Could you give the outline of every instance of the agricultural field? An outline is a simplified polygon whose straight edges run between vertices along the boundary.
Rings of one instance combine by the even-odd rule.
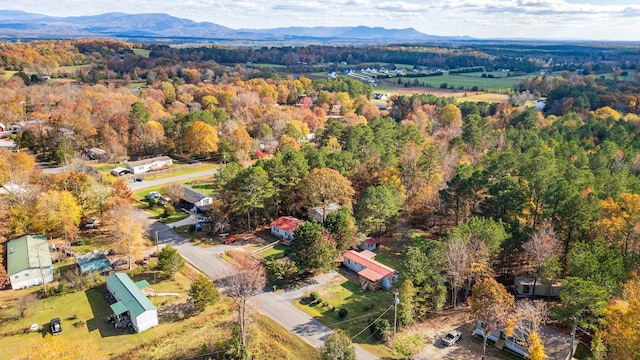
[[[148,58],[150,53],[150,50],[144,49],[133,49],[134,54],[138,56],[145,57],[143,58]]]

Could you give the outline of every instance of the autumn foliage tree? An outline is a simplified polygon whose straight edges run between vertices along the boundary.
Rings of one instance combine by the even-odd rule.
[[[601,201],[602,212],[601,217],[598,223],[598,227],[602,235],[611,243],[616,245],[624,256],[638,251],[640,244],[640,195],[629,193],[622,193],[617,202],[610,198]]]
[[[557,238],[551,224],[544,224],[534,233],[530,239],[521,246],[525,251],[531,257],[531,261],[534,265],[535,269],[535,274],[532,293],[535,294],[535,290],[539,274],[546,261],[553,256],[560,253],[562,244]]]
[[[483,342],[482,359],[485,358],[487,338],[494,330],[506,323],[507,318],[514,306],[514,301],[513,297],[505,288],[502,284],[500,284],[492,278],[485,278],[477,282],[473,287],[469,303],[470,304],[471,312],[475,318],[483,332]]]
[[[194,121],[184,134],[184,150],[188,153],[196,155],[199,154],[205,154],[219,151],[218,150],[218,137],[216,128],[202,121]]]
[[[324,214],[326,215],[329,205],[333,203],[344,206],[351,207],[352,199],[355,193],[351,185],[351,182],[335,170],[327,168],[317,168],[310,171],[307,177],[303,182],[300,187],[303,192],[303,196],[306,200],[307,205],[310,207],[321,206]]]
[[[35,207],[33,222],[34,231],[56,234],[62,234],[65,229],[65,219],[77,226],[80,222],[82,212],[82,208],[77,204],[76,200],[70,192],[66,191],[61,191],[49,190],[39,197]]]
[[[612,299],[607,307],[604,311],[604,318],[607,324],[604,330],[601,331],[601,335],[608,348],[608,354],[611,359],[630,360],[640,358],[640,325],[640,278],[634,277],[624,284],[621,298]]]

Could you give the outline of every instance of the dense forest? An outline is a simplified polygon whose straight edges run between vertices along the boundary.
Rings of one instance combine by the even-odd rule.
[[[562,292],[552,318],[580,324],[596,358],[635,358],[621,355],[630,348],[638,354],[637,329],[632,325],[638,316],[638,258],[640,251],[640,81],[622,79],[640,60],[633,52],[596,46],[523,49],[488,46],[354,48],[326,47],[241,49],[148,47],[148,56],[138,55],[141,45],[110,41],[87,40],[72,42],[0,43],[0,67],[17,73],[0,81],[0,122],[9,125],[32,121],[14,138],[17,144],[39,157],[66,163],[95,146],[106,150],[112,162],[164,153],[221,160],[221,154],[229,162],[213,181],[215,203],[210,213],[215,231],[254,229],[282,215],[304,216],[309,208],[337,203],[345,208],[326,220],[334,242],[314,241],[322,232],[312,228],[301,230],[300,238],[308,237],[317,261],[295,250],[288,268],[273,262],[267,268],[272,281],[311,274],[329,268],[337,251],[350,248],[360,235],[378,235],[406,228],[424,229],[431,237],[405,250],[401,272],[401,294],[414,293],[411,311],[402,316],[404,325],[441,310],[445,303],[468,300],[471,288],[490,276],[512,285],[514,276],[532,273],[541,284],[562,281],[575,293]],[[350,78],[320,79],[282,74],[265,74],[244,64],[249,61],[288,65],[336,62],[407,63],[422,66],[507,68],[529,73],[546,68],[565,70],[558,76],[535,74],[514,86],[512,101],[475,103],[431,95],[395,95],[381,109],[372,99],[374,88]],[[1,198],[9,209],[0,219],[11,236],[38,230],[60,234],[67,231],[63,219],[57,225],[26,214],[41,203],[34,190]],[[19,179],[26,188],[72,193],[64,202],[75,202],[80,214],[98,211],[88,195],[101,196],[88,185],[104,181],[51,176],[35,172]],[[3,183],[15,176],[16,155],[4,154],[0,166],[0,179]],[[516,99],[524,91],[547,99],[543,112]],[[612,70],[613,78],[593,73]],[[557,50],[552,64],[545,56]]]

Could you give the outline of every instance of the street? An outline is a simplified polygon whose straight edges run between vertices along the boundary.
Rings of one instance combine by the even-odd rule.
[[[212,169],[214,170],[209,170],[188,174],[165,178],[150,180],[144,180],[140,182],[130,183],[128,184],[130,189],[134,191],[141,189],[163,185],[175,182],[178,182],[191,179],[199,178],[216,175],[221,169]]]
[[[275,292],[267,291],[255,297],[254,302],[258,310],[315,347],[320,348],[332,330],[295,307],[291,301],[302,296],[312,288],[321,286],[330,280],[335,273],[328,273],[317,277],[312,284],[294,290],[282,292]],[[174,231],[172,226],[158,222],[141,210],[136,209],[135,216],[152,241],[157,241],[158,247],[168,244],[176,248],[185,259],[195,267],[215,281],[231,274],[236,270],[219,256],[234,245],[219,245],[203,248],[193,244]],[[167,183],[184,180],[184,176],[129,184],[130,189],[137,185],[137,189],[159,185],[153,181],[163,181]],[[355,345],[357,360],[374,360],[378,358]],[[201,174],[196,177],[207,176]]]

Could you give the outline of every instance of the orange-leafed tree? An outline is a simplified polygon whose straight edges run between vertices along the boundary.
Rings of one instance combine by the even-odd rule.
[[[196,121],[185,131],[183,139],[184,145],[184,149],[187,153],[194,154],[203,154],[217,152],[218,150],[218,141],[219,141],[216,128],[202,121]]]
[[[640,194],[622,193],[617,202],[610,198],[601,201],[601,205],[602,211],[600,219],[597,224],[597,228],[609,243],[616,245],[624,257],[625,256],[637,252],[640,246]]]
[[[605,343],[607,344],[608,352],[611,359],[631,360],[640,358],[640,325],[640,278],[634,277],[623,286],[622,298],[612,300],[604,312],[604,317],[607,325],[601,334]]]
[[[471,311],[483,333],[483,342],[482,359],[485,359],[487,338],[493,331],[505,324],[508,316],[511,312],[514,306],[514,298],[506,289],[503,285],[499,283],[492,278],[484,278],[479,281],[473,286],[472,295],[469,300]]]
[[[327,168],[320,169],[316,168],[311,171],[301,185],[303,196],[309,208],[317,206],[321,206],[325,215],[330,204],[333,203],[351,208],[352,204],[352,199],[355,193],[350,181],[335,170]]]
[[[247,160],[253,145],[253,140],[245,128],[241,127],[234,130],[231,134],[231,143],[237,159],[241,162],[243,162]]]

